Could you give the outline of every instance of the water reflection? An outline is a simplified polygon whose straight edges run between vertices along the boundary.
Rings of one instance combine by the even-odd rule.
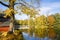
[[[46,29],[48,30],[44,29],[35,29],[35,31],[31,32],[33,30],[31,30],[28,32],[23,32],[24,39],[27,40],[56,40],[56,37],[54,32],[53,29],[48,29],[50,30]],[[37,32],[37,30],[38,30],[38,31]]]
[[[34,37],[34,34],[33,36],[29,36],[29,34],[24,32],[23,31],[23,36],[25,40],[48,40],[48,37],[41,38],[37,37]]]
[[[38,32],[31,32],[31,34],[27,32],[22,32],[21,30],[14,30],[13,34],[12,32],[5,32],[5,33],[4,32],[0,33],[0,40],[57,40],[55,37],[54,39],[50,38],[47,36],[49,34],[43,35],[44,34],[40,35],[40,33],[38,34]],[[58,35],[57,39],[58,38],[58,40],[60,39],[60,36]],[[51,35],[53,34],[51,33]],[[50,30],[50,31],[52,31]],[[25,30],[26,31],[26,30]],[[42,35],[43,35],[43,36]],[[42,37],[41,37],[42,36]]]

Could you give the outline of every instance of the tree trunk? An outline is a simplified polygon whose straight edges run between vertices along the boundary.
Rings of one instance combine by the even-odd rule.
[[[14,11],[11,11],[12,15],[11,14],[10,24],[9,31],[12,31],[13,33],[14,21]],[[9,0],[9,9],[15,10],[14,9],[14,4],[15,0]]]

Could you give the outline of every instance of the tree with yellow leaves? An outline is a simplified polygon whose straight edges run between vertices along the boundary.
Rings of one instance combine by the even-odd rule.
[[[52,39],[54,39],[56,36],[56,32],[55,34],[54,28],[55,18],[51,15],[47,17],[47,21],[48,25],[47,23],[48,27],[48,37]]]
[[[11,31],[13,29],[14,25],[14,17],[15,12],[14,7],[16,4],[20,4],[23,5],[20,9],[23,13],[33,15],[36,13],[34,9],[33,10],[28,7],[26,6],[28,5],[24,5],[27,4],[23,1],[23,3],[16,3],[15,4],[16,0],[7,0],[8,2],[10,3],[8,5],[4,3],[2,3],[5,1],[7,1],[5,0],[2,2],[1,0],[0,3],[0,4],[4,5],[4,6],[9,8],[4,11],[5,15],[4,17],[6,18],[8,15],[11,19],[10,20],[10,24],[11,22],[13,25],[11,27],[11,23],[10,26],[10,28],[12,28]],[[24,2],[25,4],[23,4]]]
[[[55,21],[54,17],[52,16],[48,16],[47,19],[49,25],[53,25]]]
[[[38,13],[34,8],[30,8],[25,6],[22,6],[21,9],[21,11],[25,14],[32,16],[37,14]]]
[[[35,26],[35,32],[34,32],[37,37],[43,38],[47,36],[47,30],[48,26],[46,26],[46,18],[43,14],[42,16],[40,16],[34,19],[36,20],[34,20]]]

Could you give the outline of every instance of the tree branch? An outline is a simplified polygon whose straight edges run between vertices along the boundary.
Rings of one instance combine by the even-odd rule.
[[[20,5],[27,6],[21,3],[16,3],[13,5],[22,4]]]
[[[9,5],[5,4],[4,3],[0,1],[1,4],[7,7],[9,7]]]

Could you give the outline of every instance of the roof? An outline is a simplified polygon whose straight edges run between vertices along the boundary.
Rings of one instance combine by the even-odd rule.
[[[9,26],[9,22],[10,18],[9,17],[5,18],[4,17],[3,18],[4,14],[0,14],[0,27],[3,26]]]
[[[4,14],[0,14],[0,22],[4,22],[9,20],[10,18],[9,17],[5,18],[4,17],[3,18]]]

